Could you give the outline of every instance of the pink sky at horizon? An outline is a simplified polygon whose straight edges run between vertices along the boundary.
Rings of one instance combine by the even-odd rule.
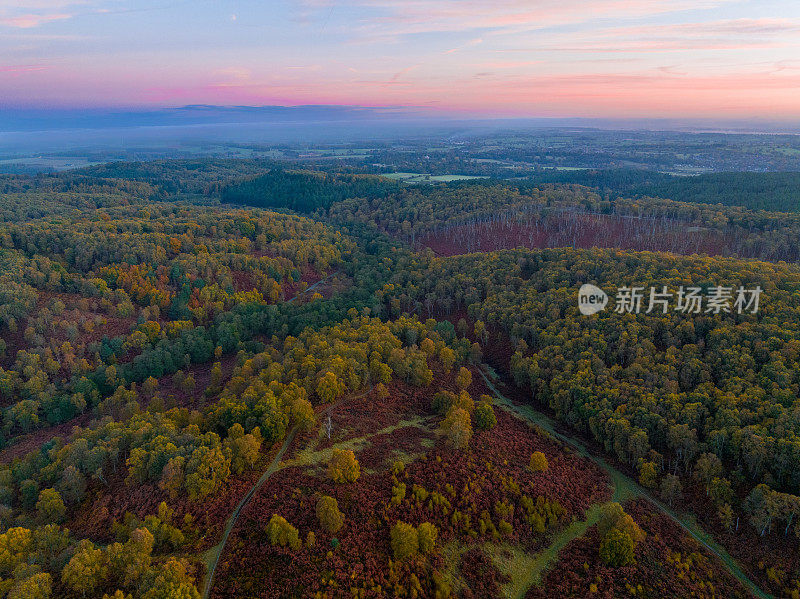
[[[666,117],[800,119],[800,4],[792,0],[498,0],[492,4],[475,0],[305,0],[295,1],[65,0],[0,1],[0,109],[51,106],[67,107],[168,106],[191,104],[246,105],[337,104],[371,106],[408,106],[486,116]]]

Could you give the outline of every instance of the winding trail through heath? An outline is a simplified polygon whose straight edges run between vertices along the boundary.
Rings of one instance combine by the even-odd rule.
[[[220,543],[207,551],[204,556],[207,567],[207,574],[202,597],[208,599],[213,585],[215,571],[230,535],[243,509],[247,505],[254,495],[273,473],[279,469],[282,458],[296,436],[299,429],[295,425],[286,437],[281,447],[266,470],[250,490],[237,505],[228,520]]]
[[[213,585],[216,568],[224,552],[225,547],[242,511],[251,500],[255,494],[266,482],[272,475],[283,467],[281,463],[284,456],[299,432],[299,428],[296,424],[287,435],[283,443],[268,467],[248,492],[240,501],[229,517],[220,543],[205,552],[203,560],[207,567],[205,582],[203,588],[202,599],[209,599]],[[329,414],[331,410],[346,402],[356,400],[366,396],[374,390],[371,385],[367,390],[357,395],[345,398],[328,406],[317,415],[317,420],[321,425],[323,417]]]
[[[614,490],[612,500],[620,502],[634,498],[642,498],[673,520],[692,537],[720,560],[729,573],[737,579],[752,595],[761,599],[772,599],[773,596],[765,592],[746,575],[735,559],[691,518],[682,516],[652,496],[642,487],[632,479],[612,466],[603,458],[590,452],[580,440],[565,435],[556,430],[555,422],[548,416],[536,410],[530,404],[516,404],[502,394],[490,379],[498,376],[489,366],[484,364],[479,370],[487,386],[496,395],[495,404],[523,419],[540,427],[562,442],[572,447],[578,454],[591,460],[605,471],[610,477]],[[537,555],[529,580],[530,584],[538,584],[542,579],[543,574],[556,563],[559,551],[570,542],[584,534],[586,530],[597,522],[599,515],[594,506],[588,510],[586,520],[574,523],[556,536],[550,546]]]

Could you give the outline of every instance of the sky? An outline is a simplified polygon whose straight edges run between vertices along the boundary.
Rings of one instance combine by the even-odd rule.
[[[446,114],[521,117],[657,118],[749,118],[800,120],[800,0],[185,0],[0,0],[0,110],[25,108],[162,107],[196,104],[233,105],[336,105],[410,107]]]

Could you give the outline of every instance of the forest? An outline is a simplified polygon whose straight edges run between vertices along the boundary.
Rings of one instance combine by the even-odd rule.
[[[650,170],[615,169],[603,170],[588,169],[584,170],[551,170],[538,173],[530,178],[533,186],[549,183],[572,183],[598,189],[603,193],[619,197],[650,197],[667,198],[678,201],[705,204],[722,204],[728,206],[741,206],[749,209],[788,212],[800,211],[798,196],[800,192],[800,172],[728,172],[710,173],[693,176],[677,176]]]
[[[595,596],[800,597],[800,217],[796,213],[796,174],[740,180],[727,174],[681,179],[616,171],[518,181],[487,180],[407,186],[355,166],[314,171],[274,160],[197,159],[103,164],[66,173],[0,176],[0,598],[195,599],[213,597],[502,597]],[[579,314],[576,294],[583,283],[595,284],[613,299],[621,287],[763,289],[759,309]]]

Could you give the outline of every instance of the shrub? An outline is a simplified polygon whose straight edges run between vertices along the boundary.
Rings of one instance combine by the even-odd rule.
[[[510,523],[505,520],[500,520],[498,525],[498,529],[501,534],[505,536],[511,536],[513,533],[513,527]]]
[[[495,513],[500,519],[507,520],[511,520],[513,517],[514,509],[513,505],[505,501],[496,501],[494,508]]]
[[[389,392],[384,383],[378,383],[376,386],[376,395],[379,400],[383,400],[389,397]]]
[[[420,524],[417,531],[419,551],[424,554],[429,554],[433,552],[438,535],[438,530],[434,525],[428,522]]]
[[[542,472],[547,471],[548,467],[548,462],[546,457],[544,453],[540,451],[537,451],[532,453],[530,460],[530,469],[534,472]]]
[[[392,493],[391,504],[395,506],[399,506],[402,502],[405,497],[406,493],[406,483],[399,483],[393,486]]]
[[[473,415],[474,417],[476,428],[480,430],[491,430],[497,423],[497,418],[491,405],[485,401],[481,401],[476,407]]]

